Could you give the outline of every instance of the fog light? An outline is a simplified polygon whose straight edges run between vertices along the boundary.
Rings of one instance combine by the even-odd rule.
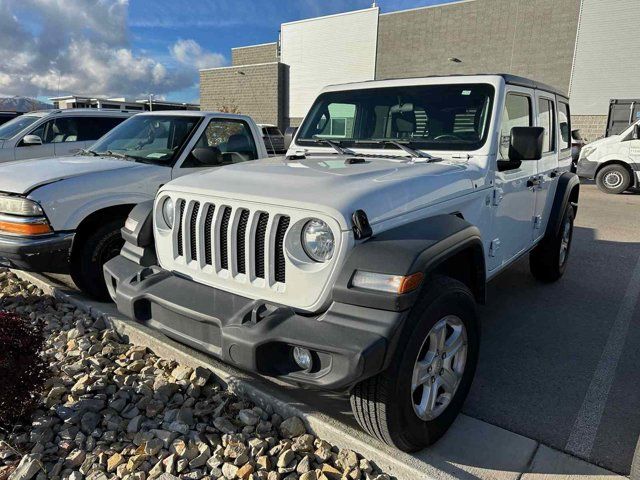
[[[312,358],[311,353],[308,349],[296,346],[293,350],[293,356],[296,363],[300,368],[307,371],[311,369],[312,365]]]

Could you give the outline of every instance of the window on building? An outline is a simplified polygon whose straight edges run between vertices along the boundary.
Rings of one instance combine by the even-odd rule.
[[[571,130],[570,115],[569,104],[562,102],[558,102],[558,119],[560,131],[560,137],[559,141],[560,149],[563,150],[571,148]]]
[[[543,143],[543,153],[551,152],[555,151],[555,131],[554,112],[553,101],[544,98],[540,98],[538,104],[539,108],[538,117],[538,126],[545,128]]]
[[[522,94],[509,93],[506,98],[504,111],[502,117],[500,140],[500,157],[503,161],[508,159],[509,148],[511,135],[511,130],[513,127],[532,126],[531,101],[530,97]]]
[[[185,161],[182,166],[186,168],[211,167],[239,163],[258,158],[257,149],[250,129],[245,121],[229,119],[213,119],[209,123],[190,154]]]

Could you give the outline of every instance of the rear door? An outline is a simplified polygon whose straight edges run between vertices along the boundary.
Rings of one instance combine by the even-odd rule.
[[[529,162],[536,166],[536,177],[532,182],[532,189],[535,193],[535,208],[532,240],[537,242],[544,234],[548,218],[556,188],[558,176],[558,136],[557,109],[555,101],[555,95],[541,91],[536,91],[536,125],[545,128],[542,158],[536,162]],[[567,153],[570,157],[570,148]]]

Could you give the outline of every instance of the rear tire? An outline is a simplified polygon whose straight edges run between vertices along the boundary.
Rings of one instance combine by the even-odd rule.
[[[438,276],[429,280],[418,303],[413,307],[389,367],[383,372],[356,385],[351,393],[350,399],[353,412],[359,424],[366,432],[393,447],[409,452],[419,450],[436,442],[448,429],[460,411],[470,388],[477,364],[479,344],[479,330],[473,294],[465,284],[448,277]],[[436,348],[439,337],[444,347],[440,350]],[[434,406],[430,411],[428,406],[432,397]],[[422,383],[417,378],[425,378]]]
[[[566,269],[569,257],[573,234],[575,211],[571,203],[567,203],[560,228],[557,234],[550,236],[545,236],[529,255],[529,260],[530,270],[533,276],[538,280],[545,283],[550,283],[556,281],[562,277]]]
[[[624,166],[617,164],[612,164],[604,167],[596,174],[596,183],[600,190],[608,194],[618,194],[622,193],[631,187],[631,176],[628,170]]]
[[[109,260],[118,255],[124,243],[120,231],[125,222],[125,218],[111,219],[84,234],[79,235],[75,240],[71,259],[71,277],[78,288],[85,293],[98,300],[105,301],[110,300],[103,273],[103,265]]]

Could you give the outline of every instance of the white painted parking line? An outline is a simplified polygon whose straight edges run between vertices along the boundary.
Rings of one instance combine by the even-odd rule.
[[[565,450],[579,457],[588,459],[592,451],[598,429],[607,400],[615,375],[617,365],[624,347],[629,327],[631,321],[640,296],[640,256],[634,269],[610,333],[582,405],[571,432]]]

